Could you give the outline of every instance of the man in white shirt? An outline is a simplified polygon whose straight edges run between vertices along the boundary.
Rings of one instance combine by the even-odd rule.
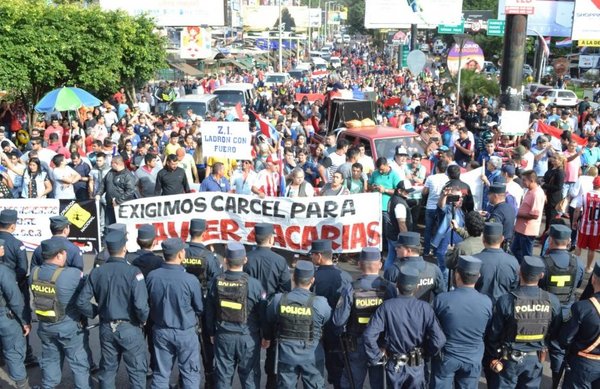
[[[399,176],[400,180],[404,180],[406,177],[406,169],[408,153],[406,148],[402,146],[397,146],[395,154],[393,160],[389,161],[389,165],[392,169]]]
[[[441,192],[449,179],[445,172],[446,172],[448,165],[446,161],[441,160],[436,163],[436,174],[430,175],[425,181],[422,194],[428,196],[426,206],[424,244],[424,251],[423,255],[429,255],[429,251],[431,247],[432,232],[437,231],[438,218],[437,205]]]
[[[252,194],[252,188],[255,184],[258,175],[253,169],[252,161],[248,160],[241,161],[241,169],[236,169],[234,172],[231,180],[235,193],[240,194],[245,194],[247,195]]]
[[[190,154],[186,153],[184,148],[179,148],[176,152],[177,158],[179,162],[178,166],[184,170],[190,187],[192,187],[197,190],[199,189],[198,174],[197,168],[195,162],[193,158]]]

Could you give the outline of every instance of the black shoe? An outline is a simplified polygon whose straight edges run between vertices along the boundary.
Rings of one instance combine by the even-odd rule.
[[[91,375],[95,375],[99,373],[100,369],[96,364],[92,364],[90,367],[90,373]]]
[[[39,362],[37,358],[35,356],[31,355],[30,355],[25,358],[24,364],[26,368],[30,368],[37,367],[39,366]]]

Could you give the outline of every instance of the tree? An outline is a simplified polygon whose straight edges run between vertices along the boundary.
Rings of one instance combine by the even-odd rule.
[[[122,85],[140,84],[150,79],[156,71],[165,65],[165,40],[155,33],[153,21],[145,17],[132,17],[120,11],[103,11],[97,6],[82,7],[78,4],[49,4],[41,0],[5,0],[0,3],[0,74],[0,88],[8,90],[24,99],[29,108],[50,90],[64,85],[81,87],[99,96],[109,95]]]
[[[488,79],[485,75],[464,69],[461,72],[461,85],[460,98],[462,102],[469,102],[476,96],[497,97],[500,93],[499,81],[492,79]],[[444,88],[444,93],[456,92],[458,86],[454,83],[446,82]]]

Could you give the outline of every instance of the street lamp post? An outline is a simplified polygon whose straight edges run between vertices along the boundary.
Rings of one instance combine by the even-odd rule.
[[[279,33],[279,48],[278,46],[279,52],[279,72],[283,72],[283,64],[282,43],[282,25],[283,27],[282,18],[282,0],[279,0],[279,27],[278,25]]]
[[[458,34],[453,36],[455,43],[459,46],[458,59],[458,74],[457,81],[456,104],[459,110],[460,108],[460,102],[461,80],[462,54],[463,48],[468,36],[464,34]]]

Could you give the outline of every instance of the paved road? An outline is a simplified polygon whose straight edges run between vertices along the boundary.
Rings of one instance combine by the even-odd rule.
[[[94,360],[98,365],[100,358],[100,351],[98,335],[98,329],[96,328],[91,330],[90,339],[90,345],[94,356]],[[34,322],[30,342],[36,355],[41,355],[41,348],[39,340],[36,333],[38,324]],[[73,388],[73,383],[72,376],[69,369],[68,364],[65,364],[63,371],[63,379],[60,388]],[[122,364],[117,377],[116,388],[128,388],[127,374]],[[32,368],[28,370],[31,385],[41,385],[41,370],[38,368]],[[4,366],[0,371],[0,388],[11,387],[9,379]],[[350,263],[340,263],[339,266],[350,273],[355,277],[359,274],[357,267]],[[544,369],[544,380],[541,387],[550,387],[551,383],[549,364],[546,363]],[[84,258],[85,273],[89,272],[93,263],[93,257],[86,255]],[[176,370],[173,374],[171,383],[175,384],[177,381],[177,374]],[[241,388],[237,379],[234,383],[233,389]],[[480,388],[486,388],[483,377],[480,381]],[[587,285],[587,276],[583,284]],[[263,362],[265,356],[263,351],[262,358]],[[585,251],[581,256],[585,259]],[[263,376],[263,386],[265,379]]]

